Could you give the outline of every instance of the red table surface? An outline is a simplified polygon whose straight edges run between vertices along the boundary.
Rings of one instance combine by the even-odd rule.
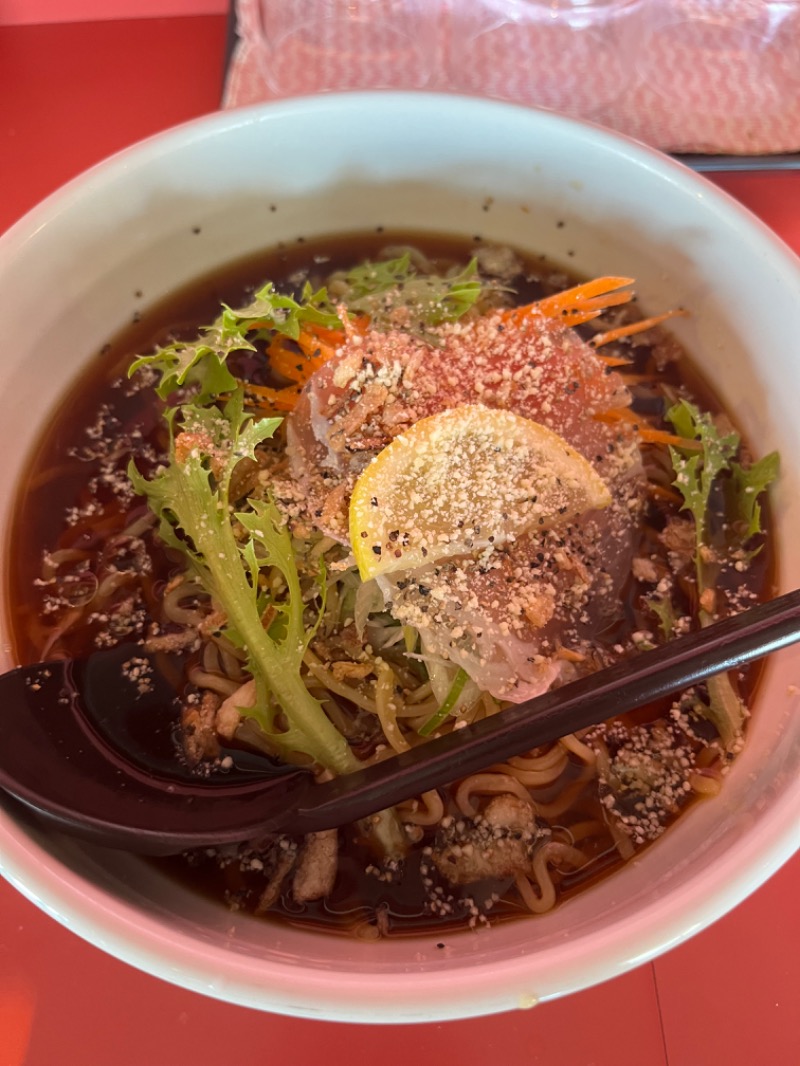
[[[546,1066],[756,1066],[793,1066],[800,1061],[800,856],[724,919],[659,960],[583,993],[524,1012],[453,1023],[410,1026],[359,1026],[284,1018],[217,1002],[166,984],[110,958],[47,917],[4,882],[0,882],[0,1066],[247,1066],[265,1061],[303,1064],[321,1056],[327,1064],[378,1061],[392,1066],[413,1058],[416,1066],[522,1064]],[[107,155],[147,135],[218,108],[225,36],[225,18],[208,16],[0,28],[0,232],[57,186]],[[726,174],[715,179],[800,251],[800,172],[777,174]]]

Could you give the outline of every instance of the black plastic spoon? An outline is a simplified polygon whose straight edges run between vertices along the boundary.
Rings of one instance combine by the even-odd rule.
[[[134,646],[98,653],[83,661],[61,661],[19,668],[0,678],[0,787],[58,828],[101,844],[151,854],[168,854],[195,847],[249,840],[280,832],[300,834],[350,823],[426,790],[440,786],[576,730],[586,728],[800,640],[800,591],[796,591],[646,652],[378,764],[317,786],[307,771],[275,765],[269,759],[232,752],[230,773],[205,778],[193,776],[176,762],[170,730],[153,723],[163,721],[165,704],[174,702],[174,688],[156,674],[149,691],[139,692],[141,649]]]

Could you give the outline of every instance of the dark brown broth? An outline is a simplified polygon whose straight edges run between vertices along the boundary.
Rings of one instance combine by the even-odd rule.
[[[103,406],[111,407],[122,433],[137,425],[146,439],[163,444],[163,432],[148,390],[128,396],[118,385],[133,357],[174,336],[193,336],[198,325],[212,322],[222,302],[235,306],[244,304],[261,279],[289,279],[314,261],[319,276],[375,255],[388,244],[413,243],[434,259],[465,262],[475,249],[475,242],[429,235],[372,233],[282,247],[234,264],[183,289],[166,300],[142,311],[148,294],[131,293],[131,323],[101,351],[75,383],[54,414],[28,466],[28,477],[20,489],[10,547],[12,559],[6,603],[14,605],[13,630],[17,658],[22,662],[36,662],[42,655],[41,602],[33,582],[41,575],[42,553],[56,545],[83,548],[97,543],[98,531],[88,522],[64,531],[64,513],[85,498],[87,481],[97,473],[98,461],[74,457],[86,446],[85,432]],[[327,900],[300,908],[285,896],[277,912],[284,918],[347,933],[359,928],[368,937],[375,928],[376,912],[387,912],[394,932],[412,932],[464,924],[462,914],[436,919],[425,912],[426,893],[421,883],[418,851],[407,862],[402,878],[387,884],[365,873],[364,846],[353,827],[343,831],[339,877],[333,894]],[[223,867],[198,855],[190,865],[182,858],[161,861],[162,868],[199,891],[251,910],[261,890],[259,873],[244,872],[234,863]],[[562,267],[530,256],[526,261],[527,282],[517,294],[522,304],[566,285]],[[596,856],[587,868],[563,879],[562,897],[580,889],[621,864],[609,836],[595,841]],[[715,402],[697,370],[682,355],[680,365],[670,362],[662,379],[695,395],[706,410],[715,410]],[[632,579],[624,593],[618,629],[605,635],[611,645],[622,631],[644,627],[638,604],[642,589]],[[503,899],[492,908],[491,917],[501,919],[528,912],[506,894],[507,885],[486,885],[450,890],[459,911],[458,897],[496,891]],[[88,629],[62,642],[61,651],[78,657],[91,649],[94,633]],[[587,794],[570,818],[603,817],[599,802]],[[153,579],[153,596],[170,574],[170,562],[163,554]],[[768,577],[769,557],[765,551],[750,582],[760,588]],[[653,359],[653,349],[643,344],[633,349],[642,367]],[[113,531],[121,530],[129,520],[130,512],[111,513]],[[636,401],[643,415],[654,404],[641,389]],[[640,721],[661,713],[661,708],[646,708],[635,717]]]

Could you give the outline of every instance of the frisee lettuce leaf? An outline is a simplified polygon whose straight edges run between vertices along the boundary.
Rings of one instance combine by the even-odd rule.
[[[692,403],[681,399],[665,414],[679,436],[702,443],[702,452],[685,452],[670,446],[670,455],[676,477],[673,484],[683,498],[683,509],[688,510],[694,519],[697,546],[695,556],[699,595],[712,584],[712,577],[703,560],[703,547],[712,547],[709,529],[709,505],[712,491],[723,474],[728,528],[725,547],[730,550],[741,549],[755,536],[762,532],[760,497],[777,476],[779,469],[779,456],[775,451],[746,467],[735,458],[741,443],[739,435],[735,431],[721,432],[710,414],[703,413]]]
[[[777,477],[779,472],[779,457],[777,452],[772,452],[746,468],[737,462],[731,463],[733,507],[734,515],[742,527],[741,536],[744,542],[762,532],[761,519],[762,512],[759,497]]]
[[[165,401],[180,388],[191,389],[191,402],[198,406],[206,405],[235,390],[239,383],[227,367],[228,356],[237,351],[257,352],[257,341],[267,340],[277,332],[295,341],[306,323],[336,330],[343,328],[336,306],[344,304],[352,315],[368,314],[375,329],[387,328],[392,325],[392,313],[398,306],[407,307],[421,330],[460,318],[470,310],[480,296],[481,288],[475,259],[458,275],[448,279],[418,274],[407,255],[389,261],[363,264],[343,275],[344,288],[334,305],[326,288],[314,289],[307,281],[298,299],[278,292],[271,282],[264,283],[246,306],[236,309],[226,306],[212,324],[201,329],[197,338],[189,341],[175,341],[135,360],[129,369],[129,375],[146,366],[160,375],[155,391]]]
[[[168,464],[150,480],[141,476],[132,462],[128,472],[135,490],[146,497],[159,522],[159,535],[167,545],[181,552],[206,591],[227,616],[226,635],[247,654],[247,668],[256,682],[256,706],[242,711],[253,716],[276,749],[293,758],[300,752],[336,774],[353,771],[361,765],[305,685],[299,670],[313,630],[305,630],[304,605],[289,534],[273,502],[252,500],[252,512],[231,514],[227,495],[234,467],[244,457],[254,458],[255,447],[273,434],[280,420],[274,418],[255,421],[243,412],[243,392],[237,389],[223,411],[188,406],[170,412],[170,424],[181,428],[173,437]],[[259,576],[263,567],[277,567],[284,577],[287,593],[279,600],[269,599],[260,587]],[[273,607],[274,619],[267,631],[261,621],[266,607]]]
[[[667,596],[653,595],[646,598],[646,602],[651,611],[656,615],[659,621],[659,627],[664,637],[664,639],[668,641],[672,639],[674,633],[676,620],[674,606],[671,599]]]
[[[411,326],[431,327],[460,318],[472,308],[481,294],[482,286],[477,274],[477,262],[474,258],[460,274],[448,278],[417,273],[407,253],[394,259],[362,264],[344,274],[341,283],[343,287],[340,298],[350,311],[369,315],[373,325],[378,328],[392,326],[392,313],[399,307],[408,308],[412,315]]]
[[[306,283],[298,300],[277,292],[270,281],[255,293],[251,302],[240,310],[226,307],[212,324],[201,329],[198,337],[190,341],[175,341],[135,360],[129,369],[129,376],[144,367],[149,367],[161,376],[155,390],[162,399],[167,399],[180,388],[193,386],[192,403],[203,406],[236,389],[238,383],[225,364],[229,356],[234,351],[257,351],[255,340],[271,333],[280,333],[294,340],[298,337],[303,323],[340,328],[339,318],[329,307],[325,288],[315,291]]]
[[[727,550],[743,549],[744,545],[761,531],[761,507],[758,498],[778,474],[778,455],[772,453],[747,468],[735,459],[741,443],[737,432],[721,432],[710,414],[702,412],[693,404],[683,399],[666,412],[666,416],[679,436],[702,443],[701,453],[669,447],[675,476],[674,486],[683,498],[683,509],[691,512],[695,530],[695,567],[700,608],[698,613],[701,626],[709,625],[714,618],[703,606],[703,594],[714,587],[714,571],[705,560],[713,555],[709,524],[711,495],[720,477],[724,475],[727,492]],[[728,674],[720,674],[707,682],[709,702],[698,707],[713,723],[726,749],[731,750],[741,735],[747,711]],[[664,626],[667,617],[664,603],[657,604],[650,600],[650,605]]]
[[[741,440],[736,432],[720,433],[711,416],[700,412],[696,406],[682,399],[667,412],[666,417],[672,424],[677,435],[690,440],[700,440],[703,452],[684,455],[676,447],[670,447],[670,455],[676,478],[673,484],[684,499],[683,508],[690,511],[695,523],[698,552],[698,582],[703,585],[698,548],[707,541],[707,529],[709,501],[714,482],[720,473],[729,469],[730,460],[736,455]]]

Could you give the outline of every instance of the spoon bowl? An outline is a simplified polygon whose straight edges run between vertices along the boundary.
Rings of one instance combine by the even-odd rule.
[[[0,701],[7,711],[0,717],[0,786],[60,830],[94,842],[146,854],[166,854],[211,843],[222,844],[257,835],[256,828],[269,812],[270,795],[277,810],[293,802],[294,794],[308,787],[309,772],[274,762],[264,755],[230,749],[224,751],[226,769],[202,775],[179,756],[175,735],[177,724],[175,689],[157,661],[130,644],[95,653],[84,660],[60,660],[16,669],[0,677]]]

